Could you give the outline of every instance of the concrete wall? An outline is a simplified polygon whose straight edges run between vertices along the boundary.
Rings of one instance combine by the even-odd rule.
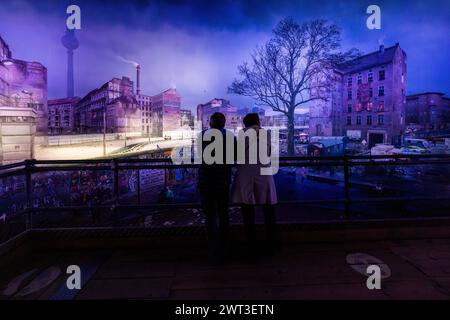
[[[14,59],[7,65],[9,72],[9,93],[10,97],[19,97],[19,101],[24,104],[22,107],[26,106],[30,103],[36,105],[37,119],[37,129],[36,133],[39,135],[47,135],[47,123],[48,119],[47,110],[47,69],[39,63],[35,62],[28,62]]]
[[[0,164],[5,164],[22,161],[30,158],[34,156],[35,139],[34,137],[36,129],[35,121],[36,113],[35,111],[29,108],[22,108],[0,107]]]
[[[103,134],[80,134],[76,135],[57,135],[48,137],[48,146],[70,145],[86,143],[99,142],[103,141]],[[117,139],[117,134],[106,134],[106,140],[109,141]]]

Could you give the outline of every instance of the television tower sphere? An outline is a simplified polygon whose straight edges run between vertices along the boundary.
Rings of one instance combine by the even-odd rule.
[[[65,47],[69,50],[74,50],[78,48],[79,44],[78,39],[75,37],[74,30],[69,30],[67,29],[65,34],[61,39],[61,41],[64,47]]]

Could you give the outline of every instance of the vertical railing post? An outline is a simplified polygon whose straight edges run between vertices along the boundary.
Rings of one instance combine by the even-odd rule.
[[[140,207],[141,203],[141,188],[140,173],[140,169],[138,169],[137,172],[137,196],[138,204]]]
[[[26,200],[27,204],[26,206],[27,210],[26,227],[27,230],[31,230],[33,227],[33,220],[32,199],[32,173],[34,165],[34,160],[25,160],[25,171],[26,193]]]
[[[113,173],[114,177],[114,213],[113,211],[114,218],[113,216],[115,223],[118,219],[118,215],[119,197],[119,172],[118,161],[117,159],[113,159],[112,164]]]
[[[350,195],[350,191],[349,172],[349,162],[347,156],[344,156],[344,178],[345,206],[345,218],[348,219],[350,218],[350,204],[351,200]]]

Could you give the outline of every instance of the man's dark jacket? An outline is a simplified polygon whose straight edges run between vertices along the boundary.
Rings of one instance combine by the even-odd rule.
[[[203,160],[203,151],[205,150],[206,146],[213,142],[214,138],[210,141],[203,141],[203,136],[208,129],[201,132],[200,136],[202,139],[202,162],[199,167],[198,174],[198,187],[202,193],[202,191],[212,191],[229,192],[229,188],[231,180],[231,176],[232,164],[226,164],[226,154],[235,151],[236,147],[236,140],[233,136],[233,145],[232,147],[234,150],[228,150],[232,148],[229,147],[227,151],[226,135],[232,135],[232,133],[223,129],[219,129],[222,133],[223,149],[224,147],[223,156],[223,164],[206,164]],[[233,158],[235,159],[235,154]]]

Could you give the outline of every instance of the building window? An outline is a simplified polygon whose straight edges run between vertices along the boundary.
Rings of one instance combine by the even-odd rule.
[[[372,111],[373,107],[373,103],[372,102],[368,102],[367,105],[367,111]]]
[[[385,110],[384,101],[380,101],[378,104],[378,110],[376,111],[380,112],[383,112]]]
[[[351,113],[352,111],[352,105],[350,104],[349,103],[347,109],[348,113]]]
[[[385,70],[380,70],[379,73],[379,79],[380,81],[385,80]]]
[[[362,75],[358,75],[357,80],[357,84],[361,84],[362,82]]]
[[[373,116],[369,115],[367,117],[367,125],[372,125],[372,117]]]
[[[347,116],[347,125],[351,125],[352,120],[351,122],[351,116]]]
[[[385,91],[384,90],[384,86],[381,86],[379,87],[378,96],[384,96]]]
[[[384,115],[378,115],[378,123],[379,125],[383,125],[384,123]]]
[[[373,72],[369,72],[368,75],[368,81],[369,83],[373,82]]]
[[[373,89],[371,86],[369,93],[369,94],[372,99],[373,95]]]
[[[357,125],[361,125],[361,116],[357,116],[356,119],[356,123]]]
[[[347,84],[350,88],[352,85],[352,77],[349,77],[347,80]]]
[[[348,90],[348,98],[349,100],[352,99],[352,91],[350,90]]]
[[[355,106],[355,111],[357,112],[361,112],[362,111],[362,107],[361,103],[357,103]]]

